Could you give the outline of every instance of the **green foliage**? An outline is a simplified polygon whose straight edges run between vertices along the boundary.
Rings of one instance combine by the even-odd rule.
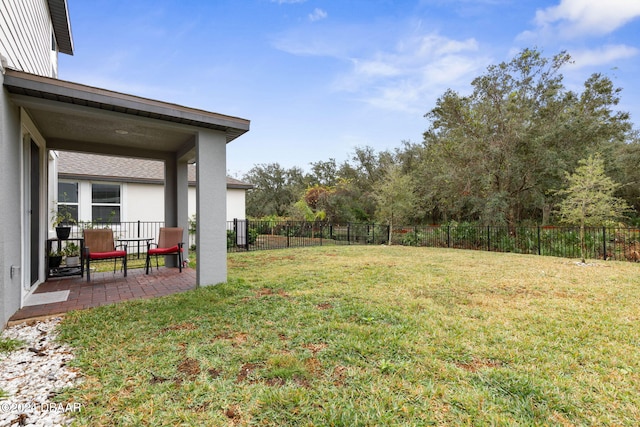
[[[0,337],[0,353],[6,353],[14,351],[20,348],[25,344],[23,341],[10,338],[4,338]]]
[[[625,201],[613,195],[620,186],[605,174],[604,163],[600,156],[596,154],[580,161],[579,166],[573,174],[565,174],[568,184],[567,188],[557,191],[557,195],[564,198],[560,203],[558,209],[561,221],[568,224],[584,226],[597,226],[605,224],[609,221],[616,221],[622,219],[629,208]]]
[[[378,182],[374,188],[374,197],[377,203],[376,218],[381,221],[391,226],[392,230],[394,225],[406,222],[412,216],[416,203],[416,199],[413,190],[412,176],[403,173],[399,165],[389,165],[386,170],[382,179]]]
[[[564,51],[548,58],[536,49],[524,49],[509,60],[489,67],[471,82],[472,92],[466,96],[449,89],[441,95],[426,115],[428,126],[420,143],[402,142],[396,150],[376,152],[372,147],[356,147],[349,160],[339,164],[334,160],[311,162],[309,174],[297,167],[286,169],[277,164],[256,165],[243,179],[256,187],[247,194],[247,212],[252,216],[262,217],[267,215],[305,217],[305,213],[293,205],[303,199],[312,212],[325,212],[327,221],[337,223],[389,220],[389,197],[382,197],[379,190],[389,185],[389,170],[392,164],[399,169],[398,175],[408,177],[405,190],[413,194],[413,209],[400,209],[408,225],[467,221],[487,225],[550,224],[556,220],[552,215],[561,199],[551,191],[563,187],[566,172],[574,171],[581,158],[599,152],[603,155],[607,174],[621,184],[615,195],[625,199],[638,215],[640,211],[640,143],[627,113],[617,110],[622,93],[605,74],[596,73],[588,77],[581,88],[572,91],[565,87],[561,72],[572,60]]]
[[[625,201],[614,196],[614,192],[620,186],[606,175],[604,169],[604,163],[600,156],[596,155],[580,161],[580,165],[572,175],[567,174],[568,187],[557,192],[559,196],[564,198],[559,205],[559,214],[562,222],[580,226],[580,238],[582,251],[581,255],[584,263],[587,251],[584,229],[585,227],[602,225],[609,221],[613,221],[621,219],[629,208]]]
[[[236,242],[237,242],[236,237],[236,232],[232,230],[227,230],[226,235],[227,233],[227,249],[235,247],[237,245]]]

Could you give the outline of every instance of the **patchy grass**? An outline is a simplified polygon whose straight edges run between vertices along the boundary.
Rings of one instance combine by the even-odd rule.
[[[0,337],[0,354],[14,351],[24,346],[25,342],[24,341],[11,338],[4,338]]]
[[[8,353],[16,350],[20,348],[25,345],[24,341],[11,338],[4,338],[0,336],[0,357],[4,353]],[[4,390],[0,389],[0,399],[6,398],[9,395]]]
[[[129,302],[66,315],[61,328],[61,339],[78,348],[75,363],[86,374],[86,382],[58,398],[83,403],[83,412],[76,418],[77,425],[272,425],[276,426],[474,425],[636,425],[640,415],[640,264],[603,261],[591,266],[580,266],[568,259],[456,250],[397,247],[333,247],[229,254],[229,282],[161,299]]]
[[[146,258],[146,253],[141,253],[138,258],[138,254],[129,252],[127,256],[127,269],[145,268]],[[91,262],[91,267],[97,272],[109,272],[114,270],[114,259],[109,260],[97,260]],[[165,264],[165,260],[163,255],[158,258],[158,266],[163,267]],[[116,271],[122,270],[122,260],[118,259],[116,262]],[[151,258],[151,264],[154,269],[156,268],[156,261],[155,256]]]

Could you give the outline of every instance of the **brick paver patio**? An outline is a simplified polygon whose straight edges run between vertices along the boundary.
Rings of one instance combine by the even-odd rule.
[[[85,309],[127,300],[158,297],[191,290],[196,288],[196,269],[184,268],[181,274],[177,268],[162,268],[155,269],[148,275],[144,274],[144,269],[129,269],[127,278],[120,272],[92,273],[91,282],[86,282],[86,276],[82,278],[76,277],[50,279],[39,286],[34,295],[60,291],[69,291],[68,298],[64,301],[23,307],[10,318],[9,322],[14,323],[32,318],[49,316],[68,312],[68,311]]]

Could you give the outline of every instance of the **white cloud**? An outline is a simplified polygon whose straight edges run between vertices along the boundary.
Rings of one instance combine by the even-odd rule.
[[[522,33],[520,38],[545,37],[553,37],[572,38],[590,35],[604,35],[612,32],[640,16],[640,0],[560,0],[559,4],[536,12],[535,20],[536,30]]]
[[[322,10],[323,9],[316,8],[312,13],[308,15],[310,21],[314,22],[317,21],[327,18],[328,15],[326,11]]]
[[[409,38],[398,42],[395,51],[379,52],[371,57],[351,58],[352,69],[335,81],[334,90],[352,92],[362,101],[374,107],[416,113],[421,112],[448,88],[469,84],[475,74],[491,61],[479,52],[479,45],[475,39],[455,40],[435,34],[429,34]]]
[[[576,69],[593,66],[598,66],[611,63],[622,59],[626,59],[638,55],[640,51],[638,48],[632,47],[625,45],[609,45],[598,49],[576,51],[574,52],[570,52],[573,62],[574,63],[569,66]]]

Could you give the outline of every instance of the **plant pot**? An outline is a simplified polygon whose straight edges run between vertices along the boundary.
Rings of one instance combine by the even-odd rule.
[[[78,256],[67,256],[66,259],[66,265],[69,267],[75,267],[80,265],[80,257]]]
[[[60,265],[62,261],[62,257],[61,255],[59,256],[49,256],[49,269],[51,269],[58,268]]]
[[[67,226],[59,226],[57,227],[56,228],[56,234],[59,240],[64,240],[68,239],[71,231],[71,227]]]

